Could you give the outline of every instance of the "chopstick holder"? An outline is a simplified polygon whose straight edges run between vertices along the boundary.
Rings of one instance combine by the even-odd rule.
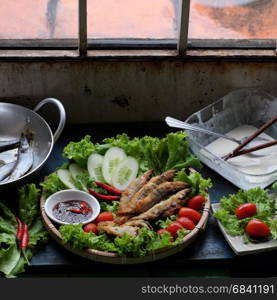
[[[250,142],[262,133],[268,128],[274,124],[277,120],[277,116],[275,116],[275,117],[266,123],[258,129],[242,143],[234,149],[231,153],[227,154],[224,158],[224,160],[228,160],[230,158],[240,155],[252,152],[258,150],[276,145],[276,140],[274,141],[259,145],[255,147],[250,148],[245,150],[239,151],[243,148]]]

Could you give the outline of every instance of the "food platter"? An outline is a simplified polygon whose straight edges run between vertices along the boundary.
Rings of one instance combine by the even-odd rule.
[[[177,253],[181,251],[191,244],[205,229],[207,223],[211,205],[210,203],[210,199],[208,196],[203,211],[202,216],[199,222],[193,230],[189,234],[185,236],[181,244],[171,247],[164,248],[156,251],[148,255],[141,257],[132,257],[120,256],[115,253],[100,251],[93,249],[89,249],[79,250],[71,247],[69,244],[65,244],[62,240],[61,235],[58,229],[52,221],[48,217],[45,212],[45,203],[46,199],[43,194],[40,201],[40,206],[42,218],[44,224],[51,237],[62,246],[66,249],[73,253],[90,260],[107,263],[114,264],[137,264],[149,262],[159,260]]]
[[[222,223],[218,220],[217,221],[220,229],[226,240],[230,246],[237,255],[244,255],[256,253],[265,252],[277,249],[277,240],[275,239],[270,239],[272,240],[256,243],[245,243],[244,240],[243,236],[234,236],[230,235]],[[215,203],[211,205],[213,213],[221,209],[222,207],[221,203]],[[277,199],[276,194],[271,194],[270,196],[274,199],[276,199],[276,206],[277,204]]]

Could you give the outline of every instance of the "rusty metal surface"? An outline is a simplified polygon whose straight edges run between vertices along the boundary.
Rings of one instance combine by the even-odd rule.
[[[182,119],[206,105],[218,99],[232,90],[243,87],[259,87],[276,96],[277,92],[276,80],[277,64],[273,62],[226,62],[216,61],[212,62],[200,61],[128,61],[93,61],[89,60],[79,61],[50,61],[18,62],[0,62],[0,101],[16,103],[31,107],[40,100],[49,96],[61,99],[65,106],[68,114],[69,123],[114,122],[158,121],[169,115]],[[51,119],[51,113],[45,117]]]

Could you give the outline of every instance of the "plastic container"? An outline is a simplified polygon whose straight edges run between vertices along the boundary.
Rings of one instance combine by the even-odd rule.
[[[264,92],[254,88],[245,88],[233,91],[214,103],[191,115],[185,122],[203,127],[222,134],[225,134],[238,127],[246,124],[258,128],[277,115],[277,99],[270,95]],[[197,155],[202,162],[238,187],[243,189],[247,189],[259,186],[263,188],[277,180],[277,164],[273,161],[271,170],[262,174],[250,174],[239,169],[235,166],[229,163],[220,157],[215,155],[205,148],[205,147],[218,138],[213,136],[198,132],[188,131],[188,138],[191,149],[195,155]],[[276,123],[264,132],[274,139],[277,139],[277,125]]]

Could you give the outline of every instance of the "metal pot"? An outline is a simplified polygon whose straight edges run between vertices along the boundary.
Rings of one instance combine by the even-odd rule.
[[[60,101],[54,98],[48,98],[43,100],[32,110],[18,105],[7,103],[0,103],[0,140],[7,140],[20,137],[23,129],[27,122],[29,127],[34,133],[33,149],[34,159],[32,167],[27,174],[15,180],[0,184],[0,189],[17,185],[24,183],[42,167],[51,153],[54,144],[59,137],[64,127],[66,119],[65,109]],[[59,112],[59,118],[60,118],[58,127],[53,135],[48,123],[37,113],[45,104],[51,104],[55,105]]]

